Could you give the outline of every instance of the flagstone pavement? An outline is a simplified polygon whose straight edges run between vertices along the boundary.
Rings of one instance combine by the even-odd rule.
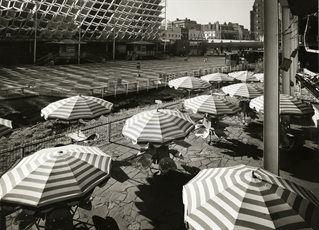
[[[156,174],[156,168],[142,167],[139,160],[140,156],[135,157],[139,150],[125,139],[121,139],[115,143],[106,144],[99,146],[104,152],[112,156],[113,160],[112,166],[111,177],[107,183],[102,187],[97,187],[92,195],[92,210],[87,210],[79,208],[73,218],[87,223],[87,227],[94,229],[92,218],[93,216],[110,217],[114,219],[121,230],[158,229],[163,229],[168,230],[173,229],[180,230],[185,229],[183,219],[182,186],[186,183],[201,169],[236,165],[241,164],[262,167],[263,161],[262,128],[258,127],[258,122],[251,133],[248,126],[243,125],[239,117],[233,117],[231,118],[226,118],[222,121],[228,125],[224,131],[224,138],[219,142],[210,145],[203,139],[192,134],[183,141],[176,142],[170,146],[171,150],[180,152],[181,156],[173,158],[177,166],[177,171],[172,172],[162,175]],[[298,182],[313,189],[319,188],[319,180],[309,180],[310,182],[298,179]],[[19,229],[13,223],[14,215],[7,218],[8,229]],[[77,225],[79,229],[85,225]],[[317,165],[319,165],[318,157],[316,159]],[[285,174],[291,176],[291,174],[287,173]],[[36,229],[34,225],[32,229]]]

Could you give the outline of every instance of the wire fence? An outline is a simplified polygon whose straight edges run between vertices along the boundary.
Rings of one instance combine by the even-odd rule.
[[[68,135],[72,131],[69,130],[64,133],[48,137],[43,139],[30,142],[23,145],[2,150],[0,150],[0,176],[4,173],[10,168],[17,162],[23,158],[33,153],[42,149],[47,148],[63,145],[72,144],[72,139]],[[87,127],[79,130],[87,136],[94,134],[98,134],[98,139],[91,142],[83,141],[78,144],[85,145],[91,145],[92,143],[97,146],[102,145],[106,145],[110,143],[118,141],[123,138],[122,133],[122,129],[126,120],[133,115],[128,115],[122,118]],[[181,100],[172,102],[165,103],[157,107],[160,108],[177,108],[181,107]],[[73,132],[77,132],[77,130],[72,130]]]
[[[6,149],[0,150],[0,175],[7,171],[13,165],[18,161],[23,158],[35,152],[44,148],[54,147],[54,146],[70,144],[72,143],[71,138],[66,135],[74,130],[69,129],[64,133],[52,136],[39,140],[34,141],[18,146]],[[121,133],[123,127],[125,122],[132,115],[129,115],[122,118],[90,126],[81,130],[86,136],[93,134],[98,134],[99,138],[95,141],[94,140],[94,145],[107,144],[119,140],[123,137]],[[256,67],[256,64],[251,64],[253,65],[245,66],[241,65],[233,67],[228,66],[224,66],[214,67],[213,72],[224,72],[237,71],[245,69],[252,69]],[[159,106],[159,108],[168,108],[181,106],[180,101],[175,102],[165,103]],[[180,76],[183,73],[178,73],[177,75],[169,74],[164,75],[161,77],[166,77],[165,82]],[[200,72],[197,74],[203,75],[207,74],[204,70],[200,70],[205,72]],[[190,74],[185,72],[184,74]],[[80,144],[86,144],[85,142]]]

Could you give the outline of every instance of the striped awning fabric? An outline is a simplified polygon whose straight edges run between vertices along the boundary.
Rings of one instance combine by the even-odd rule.
[[[188,183],[183,188],[183,201],[185,208],[185,221],[192,227],[197,230],[226,229],[319,229],[319,223],[318,219],[319,213],[319,200],[309,191],[291,182],[276,176],[262,169],[241,165],[236,166],[211,169],[205,169],[201,171]]]
[[[223,115],[229,115],[234,114],[240,111],[240,108],[234,104],[224,99],[223,97],[214,95],[201,95],[203,96],[198,96],[190,99],[186,99],[184,102],[184,106],[185,108],[190,110],[194,113],[206,113],[211,114],[216,116]]]
[[[234,96],[242,97],[251,99],[259,96],[263,94],[263,90],[250,84],[242,83],[236,83],[238,84],[233,84],[228,86],[222,87],[222,91],[229,95],[233,97]]]
[[[289,95],[281,94],[280,95],[280,99],[279,104],[280,114],[283,115],[302,115],[313,114],[314,112],[312,106],[308,104],[303,102],[297,98]],[[252,109],[254,109],[258,112],[263,112],[264,100],[264,96],[259,96],[259,97],[252,99],[249,105]]]
[[[253,72],[247,71],[240,71],[236,73],[232,76],[236,79],[243,82],[257,82],[260,80],[255,77]]]
[[[0,119],[0,137],[7,134],[11,131],[12,127],[12,121],[10,120],[5,119],[1,118]]]
[[[68,120],[85,119],[89,119],[100,116],[107,113],[111,111],[113,105],[112,103],[96,97],[78,95],[57,101],[50,104],[41,110],[41,115],[46,119],[59,119]]]
[[[188,76],[184,77],[182,77],[172,80],[168,82],[169,87],[173,87],[176,89],[184,89],[189,90],[204,89],[210,87],[211,85],[207,82],[199,78],[192,77]]]
[[[209,82],[229,82],[234,81],[234,78],[226,74],[222,73],[214,73],[212,74],[206,75],[201,77],[201,79],[206,81]]]
[[[188,114],[180,112],[176,110],[160,109],[155,110],[147,111],[135,115],[127,120],[126,121],[122,131],[122,134],[133,141],[133,143],[165,143],[173,140],[178,138],[182,138],[188,135],[193,128],[194,127],[194,123],[191,119]]]
[[[107,178],[109,177],[111,161],[111,157],[102,152],[99,148],[75,145],[68,145],[66,146],[43,149],[29,156],[24,158],[12,169],[3,175],[0,180],[0,198],[1,202],[6,202],[21,205],[25,205],[32,208],[40,208],[70,200],[79,199],[84,196]]]
[[[260,82],[264,82],[264,73],[257,73],[252,76],[256,77]]]

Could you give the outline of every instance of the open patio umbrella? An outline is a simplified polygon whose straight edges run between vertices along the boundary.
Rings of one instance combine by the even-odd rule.
[[[168,82],[169,87],[177,89],[187,90],[189,93],[190,95],[190,91],[195,90],[201,89],[205,89],[212,86],[209,83],[199,78],[192,77],[188,76],[184,77],[182,77],[172,80]]]
[[[71,121],[71,120],[86,119],[91,119],[102,115],[110,112],[112,108],[113,104],[112,103],[96,97],[88,96],[77,95],[72,97],[66,98],[52,103],[47,106],[41,110],[41,115],[46,119],[59,119]]]
[[[236,79],[243,82],[257,82],[260,80],[255,77],[253,72],[247,71],[240,71],[236,73],[233,76]],[[233,75],[229,75],[231,76]]]
[[[221,88],[224,93],[228,94],[233,97],[234,96],[242,97],[250,99],[257,97],[263,94],[263,90],[251,84],[241,83],[236,83],[238,84],[234,84],[227,86]]]
[[[194,113],[207,113],[215,116],[224,115],[229,115],[234,114],[240,111],[240,108],[228,101],[222,97],[214,95],[202,95],[190,99],[186,99],[184,102],[184,106],[186,109],[190,109]]]
[[[176,110],[160,109],[156,109],[158,110],[145,111],[135,115],[132,117],[126,120],[125,124],[122,131],[122,134],[133,141],[133,143],[148,143],[161,144],[166,143],[175,139],[180,138],[187,136],[194,126],[194,123],[191,119],[188,114]]]
[[[309,191],[291,182],[276,176],[263,169],[242,165],[220,168],[206,169],[202,170],[188,183],[183,188],[183,201],[185,208],[185,221],[196,230],[225,229],[319,229],[319,223],[318,219],[319,213],[319,200]]]
[[[264,73],[257,73],[252,76],[256,77],[260,82],[264,82]]]
[[[314,112],[312,106],[307,104],[303,102],[297,98],[289,95],[281,94],[280,93],[279,108],[279,113],[282,115],[302,115],[313,114]],[[249,104],[250,108],[254,109],[258,112],[263,112],[264,102],[264,96],[260,96],[251,100]]]
[[[12,122],[13,121],[2,118],[0,118],[0,137],[5,135],[9,133],[11,131],[12,127]]]
[[[109,177],[111,160],[111,157],[106,154],[96,147],[92,147],[73,145],[59,147],[42,149],[29,156],[22,159],[16,166],[6,173],[0,179],[0,199],[1,203],[13,204],[26,206],[32,208],[43,208],[58,203],[76,200],[80,199],[102,182]]]
[[[214,74],[209,74],[201,77],[202,80],[209,82],[229,82],[234,81],[234,78],[226,74],[222,73],[212,73]]]

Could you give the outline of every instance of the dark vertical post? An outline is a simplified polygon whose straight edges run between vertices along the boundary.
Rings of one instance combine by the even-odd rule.
[[[264,3],[264,73],[265,77],[264,84],[264,168],[269,171],[277,175],[279,174],[279,103],[279,95],[278,60],[278,4],[278,0],[265,0]]]
[[[291,52],[291,31],[292,29],[290,21],[290,11],[288,7],[288,5],[282,5],[284,4],[281,5],[282,11],[282,41],[283,53],[282,51],[283,57],[281,58],[290,58]],[[291,66],[290,68],[287,72],[282,70],[282,93],[289,95],[290,95],[290,84]]]

